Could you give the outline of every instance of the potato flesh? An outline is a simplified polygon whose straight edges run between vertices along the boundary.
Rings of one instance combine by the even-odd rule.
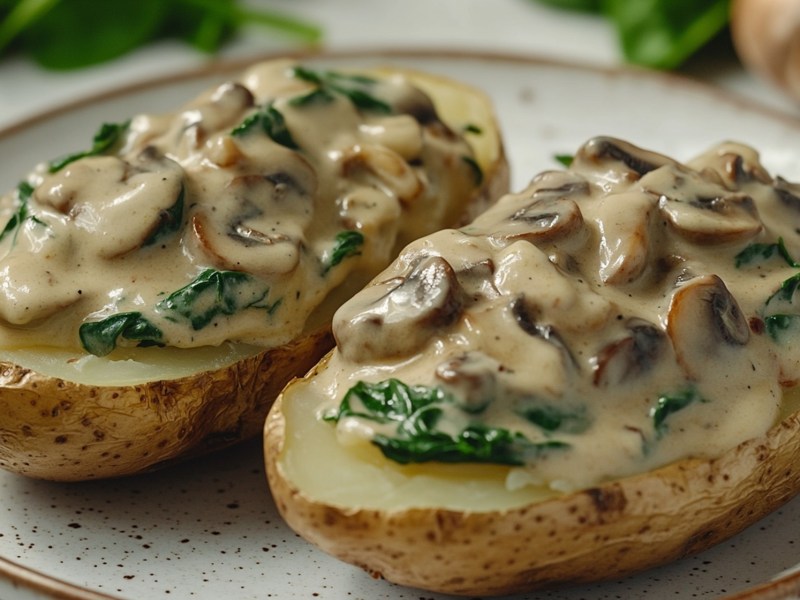
[[[132,385],[166,379],[172,380],[190,376],[197,373],[219,369],[256,354],[264,349],[244,344],[225,344],[221,346],[190,349],[163,348],[153,350],[133,348],[127,349],[112,357],[99,357],[51,347],[42,348],[38,347],[12,350],[0,349],[0,360],[15,364],[45,376],[87,385],[118,386]]]
[[[335,428],[319,419],[308,419],[307,415],[316,413],[318,399],[304,389],[308,386],[298,382],[283,405],[286,422],[286,444],[280,461],[286,477],[312,499],[339,506],[356,506],[388,510],[443,507],[468,511],[497,510],[520,506],[553,497],[555,493],[543,487],[529,486],[510,491],[506,483],[510,468],[490,465],[401,465],[385,459],[376,448],[365,446],[344,446],[337,441]]]

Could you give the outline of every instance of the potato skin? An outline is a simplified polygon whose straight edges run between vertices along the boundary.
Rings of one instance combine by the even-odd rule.
[[[286,478],[280,461],[284,445],[285,420],[281,410],[284,397],[278,397],[265,425],[265,451],[268,479],[277,507],[288,524],[300,535],[336,557],[392,582],[437,592],[469,596],[499,595],[622,577],[702,551],[730,537],[782,505],[800,491],[800,468],[795,464],[800,453],[800,411],[790,415],[762,437],[747,441],[714,460],[686,459],[648,473],[618,480],[549,500],[504,511],[468,512],[441,509],[373,510],[352,506],[336,506],[315,501]]]
[[[322,329],[277,348],[269,349],[225,367],[174,380],[163,380],[128,386],[91,386],[49,377],[7,362],[0,364],[0,467],[31,477],[62,481],[75,481],[127,475],[159,467],[176,460],[198,455],[256,436],[262,430],[264,417],[273,399],[294,375],[307,369],[333,345],[330,330]]]

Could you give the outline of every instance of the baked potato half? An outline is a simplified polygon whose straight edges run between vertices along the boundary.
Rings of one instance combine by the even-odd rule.
[[[621,577],[706,549],[768,514],[800,491],[800,405],[793,389],[798,377],[796,284],[800,279],[797,187],[766,172],[752,148],[728,142],[685,164],[614,138],[595,138],[580,147],[568,170],[542,172],[525,190],[504,197],[466,227],[434,233],[409,245],[392,265],[339,309],[333,320],[336,348],[305,377],[289,384],[272,407],[263,432],[267,475],[279,511],[295,531],[327,552],[396,583],[444,593],[475,596],[504,594]]]
[[[171,114],[141,114],[120,123],[106,123],[97,131],[90,149],[39,165],[0,201],[0,265],[5,277],[0,302],[0,467],[31,477],[68,481],[131,475],[261,434],[269,405],[287,381],[308,371],[333,345],[329,322],[336,307],[392,260],[401,247],[423,234],[467,219],[508,189],[508,168],[498,127],[489,98],[470,86],[431,74],[391,68],[354,72],[324,70],[285,60],[262,63],[206,92]]]

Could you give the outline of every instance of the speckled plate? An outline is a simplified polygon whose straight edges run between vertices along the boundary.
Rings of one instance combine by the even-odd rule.
[[[0,598],[7,600],[54,598],[78,600],[161,598],[214,599],[389,599],[444,598],[374,580],[355,568],[332,559],[300,539],[283,524],[271,500],[263,472],[260,443],[256,440],[225,452],[153,474],[123,480],[66,485],[31,480],[0,473]],[[758,147],[770,171],[800,180],[800,123],[725,96],[722,92],[678,78],[638,71],[604,70],[519,57],[417,52],[338,55],[312,59],[328,65],[395,63],[450,75],[484,88],[495,100],[505,133],[516,189],[541,169],[556,167],[553,155],[572,152],[590,136],[609,133],[685,160],[723,139],[736,139]],[[623,581],[539,594],[535,597],[559,600],[614,598],[672,599],[678,597],[774,600],[800,597],[800,498],[715,549]],[[72,105],[0,131],[0,189],[11,189],[34,163],[85,146],[102,120],[120,121],[136,112],[168,110],[244,65],[236,63],[134,86]]]

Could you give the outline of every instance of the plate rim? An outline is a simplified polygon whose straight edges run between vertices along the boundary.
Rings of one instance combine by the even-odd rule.
[[[280,59],[306,60],[383,58],[388,59],[444,59],[460,61],[491,61],[509,64],[534,65],[598,74],[613,77],[632,77],[681,86],[718,99],[727,105],[759,114],[800,128],[800,115],[794,115],[685,74],[669,71],[659,71],[633,65],[607,66],[584,61],[543,56],[538,54],[506,51],[429,48],[407,48],[366,47],[329,50],[272,51],[233,58],[214,58],[200,65],[177,69],[151,77],[140,78],[127,83],[84,95],[20,118],[0,127],[0,141],[40,122],[55,118],[64,113],[80,109],[95,103],[107,101],[133,93],[171,84],[244,70],[247,66],[263,61]]]
[[[680,86],[708,97],[716,98],[728,106],[754,113],[766,118],[800,129],[800,117],[766,105],[684,74],[672,72],[656,71],[630,65],[606,66],[584,61],[547,57],[538,54],[503,51],[436,48],[415,48],[359,47],[359,48],[321,49],[257,53],[235,58],[214,58],[198,66],[177,69],[151,77],[143,78],[79,97],[15,120],[0,128],[0,141],[21,133],[28,128],[59,117],[67,113],[132,94],[178,83],[234,73],[258,62],[279,59],[308,60],[332,59],[336,60],[355,59],[416,60],[434,59],[441,60],[498,62],[505,64],[532,65],[616,77],[630,77]],[[26,566],[0,555],[0,578],[14,587],[41,593],[54,600],[124,600],[119,596],[111,595],[72,583],[37,569]],[[800,595],[800,570],[791,569],[789,573],[734,594],[722,596],[719,600],[790,600]]]

